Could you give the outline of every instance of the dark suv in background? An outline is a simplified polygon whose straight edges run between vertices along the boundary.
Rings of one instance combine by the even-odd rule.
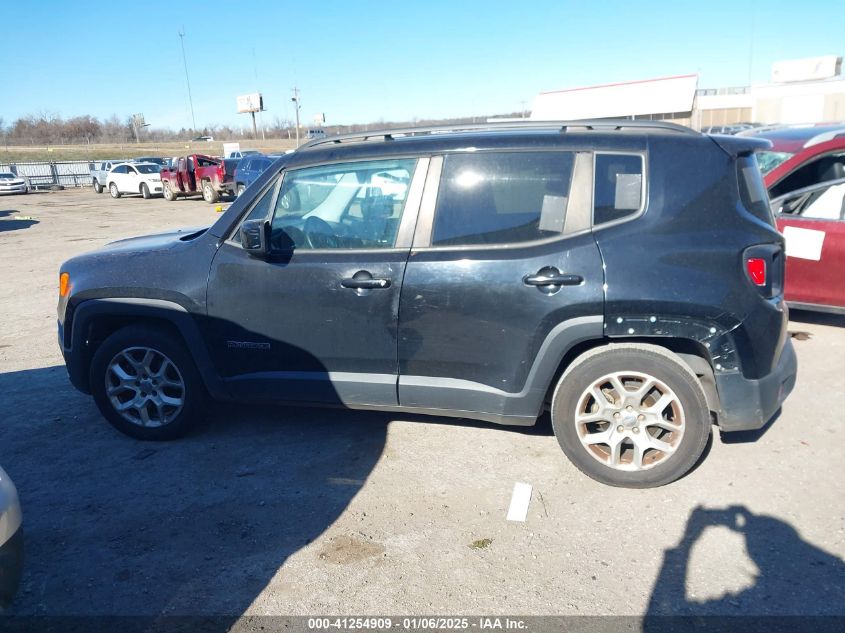
[[[563,452],[587,475],[614,486],[648,487],[667,483],[685,474],[702,454],[714,422],[725,432],[763,427],[793,387],[797,370],[782,296],[784,255],[754,154],[769,143],[749,138],[707,136],[670,123],[601,121],[397,130],[316,140],[275,161],[211,228],[123,240],[65,263],[60,270],[59,339],[73,385],[94,397],[104,416],[121,431],[140,439],[172,439],[200,418],[207,399],[300,403],[473,418],[502,424],[531,425],[547,410]]]

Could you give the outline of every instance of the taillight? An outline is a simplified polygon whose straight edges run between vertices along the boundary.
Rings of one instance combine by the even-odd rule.
[[[767,271],[766,260],[762,258],[746,258],[746,269],[753,283],[758,286],[766,286],[767,282]]]
[[[767,298],[774,298],[782,295],[783,291],[784,267],[784,259],[781,244],[772,244],[762,244],[749,247],[743,252],[742,259],[745,275],[760,294]]]

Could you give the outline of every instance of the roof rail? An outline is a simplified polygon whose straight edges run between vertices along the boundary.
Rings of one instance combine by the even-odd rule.
[[[655,129],[695,135],[700,134],[690,128],[673,123],[661,121],[604,119],[600,120],[552,121],[535,121],[531,120],[448,125],[415,127],[365,131],[316,139],[301,146],[300,150],[328,144],[337,144],[347,142],[376,140],[389,141],[399,137],[418,136],[447,133],[510,130],[556,130],[561,133],[565,133],[571,128],[582,128],[590,130]]]

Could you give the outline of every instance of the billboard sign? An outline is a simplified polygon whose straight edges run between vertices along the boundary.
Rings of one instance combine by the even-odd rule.
[[[242,113],[259,112],[264,110],[263,103],[263,96],[259,93],[250,93],[252,94],[242,95],[237,97],[237,112]]]

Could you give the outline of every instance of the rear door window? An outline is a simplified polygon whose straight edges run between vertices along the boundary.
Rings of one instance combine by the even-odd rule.
[[[636,216],[642,210],[644,203],[644,170],[642,155],[599,153],[595,155],[594,172],[594,200],[593,225],[599,225],[614,222]]]
[[[568,205],[574,160],[573,152],[486,152],[447,155],[444,159],[433,224],[431,246],[492,245],[527,242],[556,237],[562,234]],[[380,175],[385,187],[396,187],[402,185],[391,172]]]

